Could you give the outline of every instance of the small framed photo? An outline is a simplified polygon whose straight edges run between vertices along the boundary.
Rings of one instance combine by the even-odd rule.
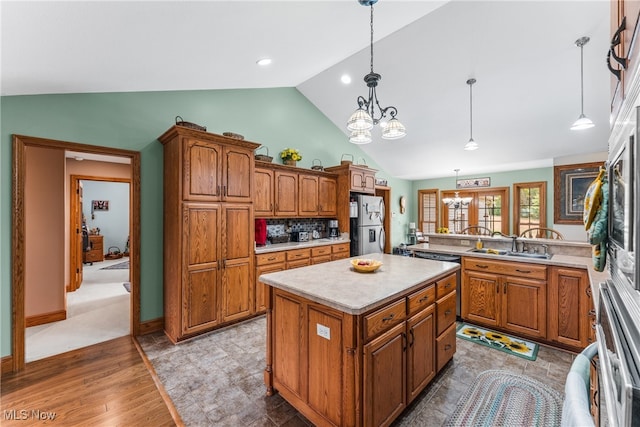
[[[489,177],[484,178],[459,179],[458,179],[456,183],[456,188],[467,188],[488,187],[491,185],[491,181]]]
[[[109,209],[109,201],[107,200],[93,200],[92,203],[92,210],[95,211],[108,211]]]
[[[584,201],[586,193],[590,185],[598,175],[600,167],[603,166],[603,162],[588,163],[556,166],[554,168],[554,223],[559,224],[583,224]]]

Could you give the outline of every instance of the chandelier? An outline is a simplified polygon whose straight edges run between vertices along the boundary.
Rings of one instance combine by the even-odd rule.
[[[468,206],[472,200],[472,197],[460,197],[458,191],[456,191],[453,198],[443,198],[442,201],[445,204],[450,208],[452,208],[455,210]],[[454,169],[456,176],[456,189],[457,187],[458,175],[459,169]]]
[[[376,89],[378,83],[381,79],[381,75],[373,71],[373,5],[379,0],[358,0],[361,5],[370,7],[371,11],[370,24],[370,73],[364,76],[364,81],[369,89],[368,100],[361,96],[357,98],[358,109],[352,114],[347,123],[347,129],[351,131],[349,141],[355,144],[365,144],[370,143],[372,139],[370,130],[376,125],[380,124],[383,128],[382,133],[382,138],[392,140],[404,137],[406,133],[404,125],[399,122],[396,117],[397,110],[394,106],[381,107],[377,96]],[[387,112],[391,119],[386,123],[382,120],[387,117]],[[376,114],[376,106],[378,111]]]

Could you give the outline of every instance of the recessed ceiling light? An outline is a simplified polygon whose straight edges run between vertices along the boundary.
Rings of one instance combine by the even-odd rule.
[[[351,82],[351,77],[349,75],[345,74],[341,76],[341,80],[343,84],[350,84]]]
[[[271,64],[272,60],[269,58],[265,58],[258,60],[256,63],[261,66],[266,66],[270,64]]]

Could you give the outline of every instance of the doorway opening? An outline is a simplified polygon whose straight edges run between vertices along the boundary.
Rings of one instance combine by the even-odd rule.
[[[25,364],[25,339],[27,323],[26,304],[33,275],[48,273],[43,267],[43,259],[64,260],[59,263],[64,264],[62,273],[55,272],[47,281],[55,284],[54,291],[61,292],[66,300],[66,290],[71,287],[72,261],[78,263],[77,255],[72,255],[71,250],[73,238],[70,237],[72,228],[70,203],[63,203],[45,211],[29,208],[33,202],[28,202],[26,194],[29,157],[35,149],[45,150],[51,154],[43,164],[57,164],[59,170],[66,170],[65,166],[60,166],[60,162],[65,162],[65,153],[69,152],[80,153],[87,158],[94,156],[118,162],[124,159],[128,173],[129,201],[129,216],[128,220],[129,240],[129,261],[128,280],[130,292],[128,299],[127,310],[129,319],[128,334],[138,336],[140,329],[140,269],[139,257],[140,235],[140,152],[24,136],[13,135],[13,183],[12,200],[13,204],[12,219],[13,228],[12,239],[12,346],[11,364],[13,372],[23,369]],[[63,236],[57,239],[33,239],[40,226],[30,215],[35,215],[46,225],[50,217],[65,215],[55,212],[62,209],[69,213],[66,220],[54,223],[50,228],[66,228],[68,232],[53,230],[53,236]],[[67,176],[59,176],[55,174],[49,179],[64,183],[65,188],[71,188],[71,183]],[[43,181],[38,190],[45,195],[49,181]],[[34,256],[32,251],[46,256]],[[45,320],[50,313],[44,313]]]

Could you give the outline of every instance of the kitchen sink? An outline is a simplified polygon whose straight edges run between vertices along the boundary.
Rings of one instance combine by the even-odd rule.
[[[484,248],[480,249],[473,248],[467,251],[468,252],[479,253],[499,255],[507,256],[528,258],[539,259],[551,259],[553,254],[546,254],[526,252],[514,252],[506,250],[500,250]]]

